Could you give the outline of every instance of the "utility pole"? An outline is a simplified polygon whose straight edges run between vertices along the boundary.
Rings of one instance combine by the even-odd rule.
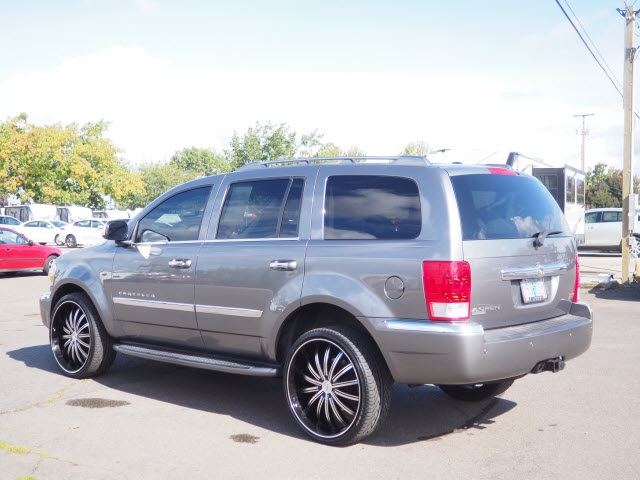
[[[621,276],[623,283],[631,282],[631,277],[629,273],[630,261],[629,241],[630,233],[630,219],[629,215],[630,207],[633,213],[636,205],[630,206],[630,195],[633,191],[633,184],[632,165],[633,161],[634,105],[633,95],[634,75],[634,62],[636,51],[634,44],[635,35],[636,17],[638,11],[634,11],[633,6],[625,3],[625,11],[618,10],[625,18],[625,52],[623,101],[624,111],[624,148],[622,190],[622,268]]]
[[[586,139],[587,131],[585,127],[585,117],[595,115],[590,113],[588,114],[582,114],[574,115],[574,117],[582,117],[582,129],[581,133],[582,137],[581,154],[581,170],[586,173],[585,164],[585,143]]]

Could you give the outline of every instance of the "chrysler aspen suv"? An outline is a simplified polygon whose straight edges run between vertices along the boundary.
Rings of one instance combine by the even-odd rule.
[[[456,400],[477,401],[501,394],[518,378],[531,373],[562,371],[566,362],[588,350],[592,339],[591,307],[579,301],[579,272],[575,241],[556,202],[538,180],[504,166],[435,165],[423,157],[282,160],[251,164],[234,172],[195,180],[166,192],[130,221],[112,220],[104,230],[105,243],[61,256],[50,273],[51,287],[40,299],[41,318],[48,330],[53,357],[64,374],[75,379],[105,374],[118,353],[223,372],[283,378],[284,397],[295,422],[314,440],[335,446],[358,442],[372,433],[383,421],[390,407],[392,382],[435,385]]]

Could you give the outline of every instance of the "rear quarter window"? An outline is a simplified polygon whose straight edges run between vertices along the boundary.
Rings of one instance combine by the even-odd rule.
[[[344,239],[351,240],[361,240],[365,239],[388,240],[415,239],[421,232],[421,212],[418,186],[412,179],[392,176],[360,175],[330,176],[327,181],[325,204],[324,231],[324,238],[330,240]]]
[[[532,237],[536,233],[546,230],[560,231],[565,235],[571,235],[563,214],[556,202],[540,181],[532,177],[521,175],[517,176],[485,174],[459,175],[451,177],[460,214],[464,240],[512,239]]]

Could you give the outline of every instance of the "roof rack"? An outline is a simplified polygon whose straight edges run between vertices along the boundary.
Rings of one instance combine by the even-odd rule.
[[[375,157],[371,156],[353,157],[336,156],[334,157],[319,157],[291,159],[271,160],[249,163],[239,168],[238,170],[246,170],[287,165],[303,165],[324,163],[343,164],[374,163],[392,163],[400,165],[431,165],[431,163],[425,156],[387,156]]]

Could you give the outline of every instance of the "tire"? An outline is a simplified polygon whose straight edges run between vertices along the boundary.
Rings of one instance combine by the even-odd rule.
[[[114,361],[116,354],[112,347],[112,341],[103,325],[95,308],[86,294],[82,293],[71,293],[61,298],[55,305],[50,328],[50,345],[56,362],[66,376],[78,379],[98,376],[106,372]]]
[[[390,408],[392,379],[387,367],[364,334],[344,327],[312,329],[299,337],[290,349],[285,362],[283,383],[286,401],[291,412],[296,421],[308,435],[318,442],[329,445],[346,445],[360,441],[374,432],[384,420]]]
[[[639,238],[634,235],[631,239],[630,248],[630,255],[634,258],[640,258],[640,238]]]
[[[51,255],[46,258],[43,268],[44,275],[48,275],[50,269],[52,264],[56,259],[59,256],[55,255]]]
[[[54,241],[55,245],[60,246],[64,245],[64,242],[60,241],[59,236],[60,235],[56,235],[54,238]]]
[[[65,240],[66,247],[73,248],[77,247],[77,241],[74,235],[68,235]]]
[[[515,379],[508,379],[500,382],[483,384],[465,385],[437,385],[444,393],[457,400],[472,402],[480,401],[500,395],[506,391],[513,383]]]

